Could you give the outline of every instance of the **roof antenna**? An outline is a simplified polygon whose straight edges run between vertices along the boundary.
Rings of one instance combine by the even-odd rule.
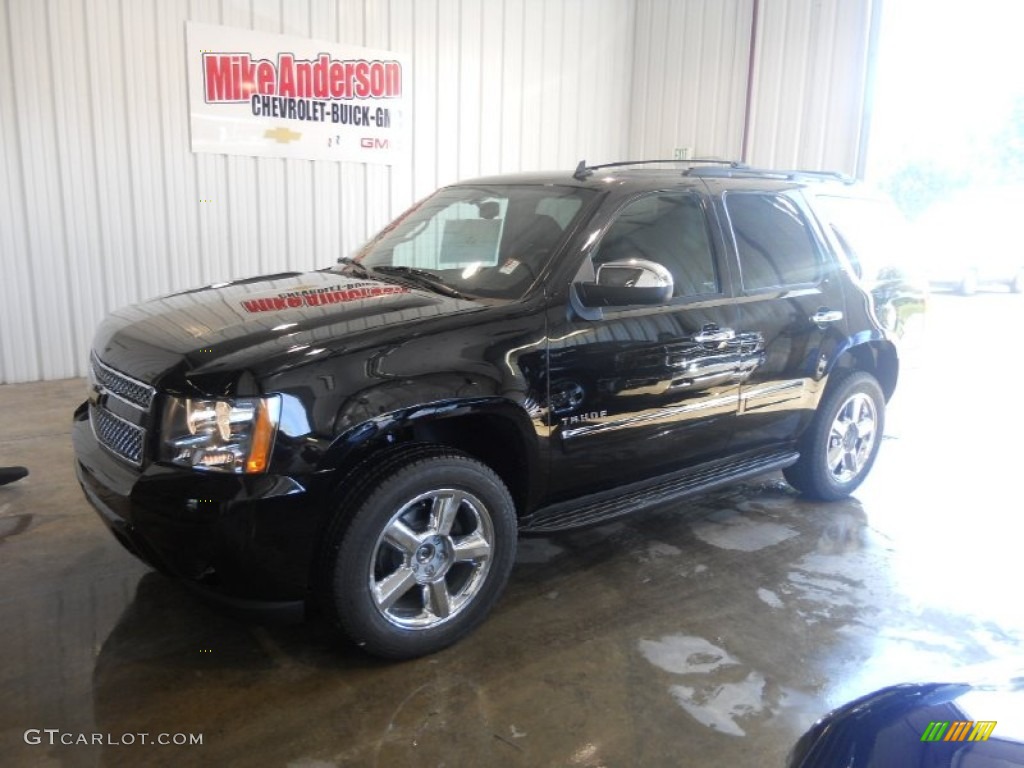
[[[593,171],[586,166],[585,160],[580,160],[572,177],[580,181],[585,181],[588,177],[592,175]]]

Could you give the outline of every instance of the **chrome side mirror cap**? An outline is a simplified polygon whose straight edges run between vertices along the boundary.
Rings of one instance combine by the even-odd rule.
[[[597,269],[595,283],[576,283],[580,299],[585,306],[593,307],[665,304],[670,301],[674,288],[674,281],[670,272],[661,264],[642,258],[631,258],[601,264]]]
[[[656,287],[667,288],[670,297],[674,286],[673,277],[666,267],[656,262],[640,258],[632,258],[601,264],[597,270],[597,284],[606,286],[634,288],[651,288]]]

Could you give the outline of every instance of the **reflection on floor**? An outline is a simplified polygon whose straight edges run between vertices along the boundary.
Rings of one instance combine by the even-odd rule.
[[[0,489],[0,659],[0,765],[241,765],[336,766],[489,765],[538,766],[780,765],[797,735],[830,707],[880,686],[903,681],[1010,677],[1020,671],[1024,618],[1005,583],[1017,572],[1020,506],[1016,474],[1023,416],[1006,402],[1016,382],[995,367],[1009,352],[970,330],[994,326],[1018,297],[993,295],[970,298],[938,297],[926,342],[908,369],[892,407],[880,464],[855,500],[827,505],[803,502],[776,476],[730,489],[692,504],[565,536],[523,540],[511,587],[491,619],[470,639],[435,657],[402,664],[380,664],[339,643],[317,626],[262,626],[225,617],[127,556],[94,517],[72,478],[68,419],[84,388],[79,381],[0,387],[0,465],[28,464],[31,477]],[[139,734],[202,734],[202,746],[142,745]],[[121,744],[60,745],[96,733]]]

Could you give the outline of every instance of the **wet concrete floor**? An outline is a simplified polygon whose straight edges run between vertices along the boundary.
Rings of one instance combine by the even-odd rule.
[[[323,768],[334,766],[780,766],[797,735],[829,708],[881,686],[905,681],[992,678],[1020,671],[1024,620],[1019,601],[1021,505],[1020,439],[1024,418],[1018,405],[1022,365],[1008,333],[1024,319],[1024,299],[1004,293],[965,298],[936,296],[925,342],[919,346],[892,405],[879,463],[855,499],[828,505],[802,501],[776,476],[735,487],[671,511],[651,513],[575,534],[522,541],[511,586],[487,624],[462,643],[434,657],[398,664],[373,661],[314,626],[265,626],[224,616],[132,559],[107,533],[82,496],[73,477],[68,418],[85,390],[80,380],[0,387],[0,465],[27,464],[32,476],[0,491],[0,766],[247,765]],[[143,732],[148,740],[201,736],[201,745],[140,745]],[[112,743],[62,745],[97,735]]]

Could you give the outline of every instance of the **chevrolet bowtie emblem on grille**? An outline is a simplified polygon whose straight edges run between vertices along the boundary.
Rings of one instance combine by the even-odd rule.
[[[96,406],[100,406],[105,405],[108,395],[108,391],[98,382],[93,382],[91,385],[89,395],[89,400]]]
[[[264,138],[271,139],[283,144],[299,139],[302,134],[291,130],[286,127],[277,127],[277,128],[265,130]]]

